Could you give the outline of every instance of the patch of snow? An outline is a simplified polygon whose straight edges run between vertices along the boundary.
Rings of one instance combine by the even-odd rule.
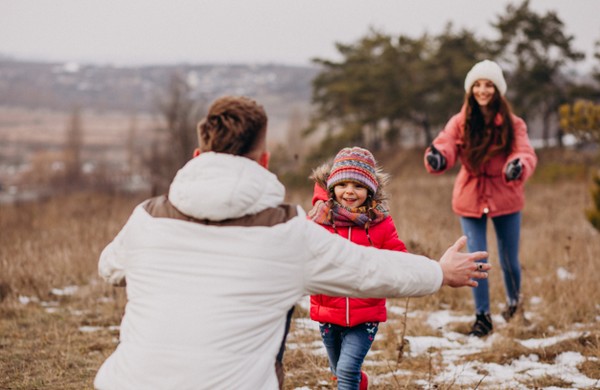
[[[321,340],[317,340],[309,343],[298,343],[290,342],[286,343],[286,349],[291,350],[295,350],[300,349],[304,351],[309,350],[310,353],[317,356],[327,356],[327,352]]]
[[[542,303],[542,298],[537,296],[533,296],[535,297],[531,297],[530,302],[531,305],[537,305],[541,303]]]
[[[563,267],[559,267],[557,270],[557,277],[561,280],[573,280],[575,279],[575,275],[564,268]]]
[[[461,316],[454,315],[448,310],[443,310],[431,313],[428,317],[426,321],[427,324],[434,329],[442,329],[448,324],[452,322],[469,322],[473,321],[473,316],[459,315]]]
[[[405,314],[405,307],[403,306],[389,306],[387,309],[389,313],[391,313],[400,316],[404,316]],[[419,316],[421,312],[417,311],[409,311],[407,315],[408,318],[414,318]]]
[[[520,389],[526,389],[520,382],[526,382],[534,378],[539,378],[545,376],[552,376],[573,384],[578,388],[590,388],[596,385],[597,381],[580,374],[576,366],[585,359],[578,353],[572,352],[567,352],[557,356],[555,364],[548,364],[539,362],[539,356],[533,354],[528,356],[522,356],[508,365],[501,365],[494,363],[485,363],[477,361],[468,362],[462,365],[449,365],[444,372],[436,377],[436,381],[443,383],[453,382],[458,385],[467,385],[479,383],[489,386],[497,385],[503,388]],[[487,375],[481,375],[484,371]]]
[[[598,358],[582,356],[579,352],[564,352],[556,357],[554,362],[540,362],[540,357],[535,354],[523,355],[507,364],[488,363],[480,361],[467,361],[465,357],[489,350],[496,344],[506,342],[506,337],[497,332],[485,338],[479,338],[445,330],[446,326],[453,322],[471,322],[473,317],[457,314],[448,309],[430,313],[412,310],[409,314],[425,319],[426,323],[434,329],[441,329],[441,337],[427,336],[406,336],[409,343],[409,352],[404,356],[406,360],[425,353],[431,353],[441,358],[439,374],[435,378],[416,381],[417,385],[429,389],[433,383],[447,385],[451,383],[455,386],[471,388],[480,384],[484,388],[507,388],[521,390],[529,389],[525,384],[542,377],[547,376],[558,378],[576,389],[587,389],[598,388],[600,382],[582,374],[577,367],[586,360],[598,360]],[[318,323],[307,318],[295,319],[295,332],[288,337],[287,349],[302,349],[318,356],[326,357],[327,353],[319,335]],[[363,364],[367,367],[381,367],[390,366],[390,371],[377,375],[372,375],[370,381],[374,384],[389,383],[390,376],[413,377],[413,373],[402,370],[392,371],[396,361],[382,359],[379,351],[371,350]],[[573,324],[572,329],[582,330],[559,333],[551,337],[522,340],[509,338],[528,348],[544,348],[563,341],[579,337],[584,334],[585,324]],[[405,312],[403,307],[393,306],[388,310],[401,315]],[[492,317],[501,329],[504,322],[499,315]],[[538,297],[531,297],[531,305],[539,305],[543,300]],[[312,335],[307,341],[297,342],[298,338]],[[386,335],[382,333],[376,337],[380,341],[384,340]],[[548,335],[557,331],[552,327],[548,327]],[[556,387],[549,387],[545,389],[560,389]],[[331,385],[325,382],[323,386]]]
[[[309,343],[302,342],[300,346],[300,344],[291,342],[292,343],[286,343],[286,349],[306,349],[304,348],[313,349],[319,349],[325,346],[323,344],[320,340],[316,340]]]
[[[307,311],[311,310],[310,309],[310,296],[303,296],[297,303],[301,308]]]
[[[553,345],[562,341],[578,337],[581,335],[581,332],[568,332],[563,334],[556,336],[540,339],[516,340],[514,340],[518,342],[522,345],[526,347],[531,349],[538,348],[544,348]]]
[[[517,367],[517,371],[522,372],[529,377],[541,377],[548,375],[558,378],[566,382],[572,383],[576,389],[590,388],[594,387],[598,384],[598,380],[589,378],[579,372],[576,366],[585,360],[582,355],[576,352],[564,352],[556,357],[555,364],[547,364],[543,363],[527,364],[524,359],[519,359],[520,367]]]
[[[410,356],[417,356],[423,353],[427,352],[428,349],[432,347],[437,348],[460,348],[461,346],[459,342],[448,340],[447,338],[443,337],[423,336],[419,337],[411,336],[407,336],[406,339],[408,339],[410,344]]]
[[[58,307],[60,305],[59,302],[55,301],[43,301],[39,304],[43,307]]]
[[[104,328],[97,326],[81,326],[77,329],[81,332],[85,333],[96,332],[101,330]]]
[[[21,295],[19,295],[18,298],[19,302],[24,305],[25,305],[32,302],[39,302],[39,299],[36,297],[29,297]]]
[[[303,329],[314,330],[319,331],[319,323],[316,321],[314,321],[309,318],[295,318],[294,322],[296,329]]]
[[[50,291],[53,295],[60,296],[65,296],[74,295],[80,287],[72,285],[74,286],[67,286],[62,289],[54,288]]]
[[[457,365],[451,364],[446,367],[444,371],[435,378],[436,382],[445,383],[453,383],[457,385],[465,385],[476,384],[480,382],[487,385],[494,383],[502,384],[502,388],[521,389],[520,385],[517,381],[513,379],[515,373],[510,370],[506,369],[502,366],[497,364],[487,364],[476,361],[471,361],[464,364]],[[487,371],[487,375],[482,373]]]

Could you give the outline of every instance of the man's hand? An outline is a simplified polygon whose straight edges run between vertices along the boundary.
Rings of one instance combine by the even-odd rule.
[[[466,236],[462,236],[445,252],[439,262],[443,272],[443,281],[442,285],[446,285],[452,287],[460,287],[467,286],[476,287],[478,283],[471,279],[484,279],[488,276],[487,272],[492,266],[486,263],[476,263],[477,260],[481,260],[488,257],[488,252],[482,252],[464,253],[459,251],[465,246],[467,240]]]
[[[437,150],[432,143],[430,146],[430,151],[427,153],[426,158],[427,162],[433,171],[439,171],[445,169],[446,165],[446,160],[442,154]]]

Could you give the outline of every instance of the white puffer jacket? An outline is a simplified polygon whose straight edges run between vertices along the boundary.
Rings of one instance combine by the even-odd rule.
[[[126,278],[128,300],[120,331],[120,344],[101,367],[93,383],[97,389],[278,389],[278,383],[274,368],[275,359],[283,336],[286,313],[303,295],[320,294],[365,297],[394,297],[427,295],[438,290],[442,282],[442,273],[438,263],[421,256],[357,246],[307,220],[303,210],[299,208],[297,216],[273,226],[220,226],[151,216],[141,204],[135,210],[123,229],[101,254],[98,273],[114,285]],[[198,220],[220,221],[257,213],[281,205],[284,197],[284,188],[274,175],[252,160],[225,154],[205,153],[192,160],[177,173],[169,193],[169,201],[181,212]]]

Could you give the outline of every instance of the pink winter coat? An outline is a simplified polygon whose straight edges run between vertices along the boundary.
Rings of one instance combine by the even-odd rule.
[[[324,295],[312,295],[311,300],[310,316],[312,320],[344,326],[352,327],[367,322],[383,322],[387,320],[386,300],[381,298],[361,298],[335,297]],[[388,216],[380,222],[369,228],[369,235],[375,248],[407,252],[404,244],[399,238],[392,218]],[[359,245],[370,246],[365,229],[357,227],[336,227],[339,235]],[[318,200],[327,200],[328,196],[326,191],[316,183],[313,198],[313,204]],[[333,227],[321,225],[328,230],[335,234]]]
[[[524,205],[524,183],[534,172],[537,162],[537,157],[529,141],[526,124],[522,119],[513,114],[512,118],[515,134],[512,154],[508,155],[498,154],[485,163],[480,174],[473,173],[465,166],[462,146],[465,118],[465,106],[460,113],[453,116],[432,143],[447,160],[446,168],[441,171],[434,172],[428,164],[425,157],[425,166],[429,173],[440,174],[453,167],[459,158],[462,166],[455,180],[452,198],[452,207],[454,212],[460,216],[480,218],[484,213],[491,217],[514,213],[521,210]],[[506,179],[504,173],[508,163],[518,157],[523,165],[523,172],[520,178],[509,183]],[[430,151],[428,147],[425,156]]]

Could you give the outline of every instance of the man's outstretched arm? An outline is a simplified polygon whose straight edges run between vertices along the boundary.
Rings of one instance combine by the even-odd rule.
[[[403,252],[398,252],[357,245],[337,235],[331,234],[317,225],[307,222],[303,226],[306,236],[303,245],[311,251],[310,259],[305,268],[305,292],[311,294],[324,294],[336,296],[371,297],[399,297],[428,295],[437,291],[444,285],[455,287],[474,285],[471,278],[485,278],[488,267],[478,270],[475,261],[487,257],[487,253],[479,252],[471,254],[459,253],[465,242],[461,237],[442,257],[441,262],[417,255]]]

